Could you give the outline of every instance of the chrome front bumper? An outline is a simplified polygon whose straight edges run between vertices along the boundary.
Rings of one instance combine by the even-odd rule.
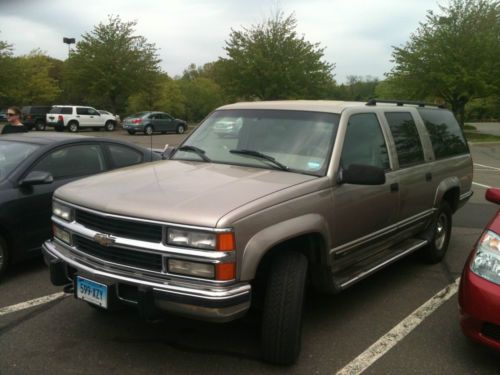
[[[250,307],[251,297],[251,285],[246,283],[224,286],[200,285],[191,282],[181,281],[170,279],[161,280],[143,275],[109,269],[104,265],[97,265],[83,260],[71,252],[69,248],[58,241],[49,240],[43,244],[42,249],[47,264],[57,264],[59,270],[63,269],[68,284],[72,282],[75,273],[82,274],[118,285],[137,288],[138,293],[147,293],[152,296],[151,302],[155,308],[180,315],[204,320],[222,322],[233,320],[245,314]],[[117,299],[124,303],[133,304],[145,303],[141,300],[135,300],[120,295],[117,287]],[[55,272],[56,267],[51,267],[51,273]],[[60,275],[51,275],[52,280],[56,276]]]

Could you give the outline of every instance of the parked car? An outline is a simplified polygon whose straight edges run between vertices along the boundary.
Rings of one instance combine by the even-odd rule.
[[[116,121],[114,115],[100,114],[95,108],[84,106],[71,106],[67,105],[63,106],[57,105],[52,108],[46,117],[47,126],[54,127],[56,131],[63,131],[67,129],[71,132],[77,132],[81,129],[87,128],[88,129],[99,130],[103,128],[108,131],[113,131],[116,127]]]
[[[55,189],[78,178],[148,161],[161,159],[161,155],[123,141],[97,137],[66,135],[58,133],[26,133],[1,136],[0,141],[0,275],[4,272],[8,264],[39,255],[42,243],[51,236],[51,199]]]
[[[182,135],[187,129],[187,123],[183,120],[174,118],[167,113],[163,112],[140,112],[123,119],[123,128],[131,135],[141,131],[145,134],[150,135],[156,132],[160,132],[164,134],[168,132],[175,132]]]
[[[2,111],[1,113],[0,111],[0,122],[5,122],[9,121],[7,119],[6,113]]]
[[[486,227],[473,249],[465,265],[460,282],[459,293],[459,300],[461,317],[460,322],[464,334],[476,341],[500,351],[500,209]],[[500,188],[489,188],[486,193],[486,199],[500,205]]]
[[[45,130],[46,124],[46,117],[47,113],[51,110],[52,106],[25,106],[21,108],[22,116],[22,123],[30,130],[35,129],[41,131]]]
[[[264,360],[279,364],[292,364],[300,353],[301,323],[306,285],[331,293],[340,292],[387,265],[415,252],[428,263],[440,262],[446,253],[452,230],[452,214],[465,204],[472,194],[472,162],[467,143],[460,126],[451,111],[421,103],[391,102],[277,101],[241,103],[224,106],[212,112],[192,134],[164,162],[74,182],[58,189],[54,195],[54,239],[45,242],[43,249],[55,285],[74,285],[75,297],[105,309],[124,304],[140,307],[141,311],[164,311],[210,321],[226,322],[242,317],[252,306],[262,313],[261,336]],[[214,128],[222,120],[242,123],[237,137],[219,137]]]

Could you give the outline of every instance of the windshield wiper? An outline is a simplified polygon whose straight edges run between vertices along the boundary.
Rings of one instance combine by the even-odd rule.
[[[177,149],[179,151],[193,152],[197,154],[203,161],[207,162],[211,162],[211,159],[209,158],[205,155],[205,151],[197,147],[188,145],[184,145],[186,146],[182,146]]]
[[[288,171],[289,169],[287,166],[279,162],[274,158],[270,156],[257,151],[252,150],[240,149],[242,150],[237,149],[233,149],[228,152],[235,154],[246,155],[255,157],[269,161],[282,170]]]

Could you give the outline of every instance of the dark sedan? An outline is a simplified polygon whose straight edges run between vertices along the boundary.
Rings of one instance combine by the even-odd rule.
[[[140,112],[133,115],[129,116],[123,120],[123,127],[131,136],[137,132],[144,132],[144,134],[150,135],[156,132],[160,132],[164,134],[168,132],[175,132],[182,135],[187,129],[187,123],[183,120],[174,118],[167,113],[163,112]]]
[[[4,272],[8,264],[39,255],[42,243],[51,237],[51,200],[53,192],[62,185],[79,178],[127,166],[160,159],[160,155],[144,148],[125,142],[106,138],[55,133],[25,133],[0,136],[0,275]]]

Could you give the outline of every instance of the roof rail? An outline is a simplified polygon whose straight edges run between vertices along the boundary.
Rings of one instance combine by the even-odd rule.
[[[431,103],[427,103],[423,102],[407,100],[385,100],[371,99],[365,104],[368,106],[374,106],[378,104],[379,103],[386,103],[395,104],[398,106],[411,105],[415,105],[419,107],[425,107],[427,106],[441,108],[445,108],[445,106]]]

